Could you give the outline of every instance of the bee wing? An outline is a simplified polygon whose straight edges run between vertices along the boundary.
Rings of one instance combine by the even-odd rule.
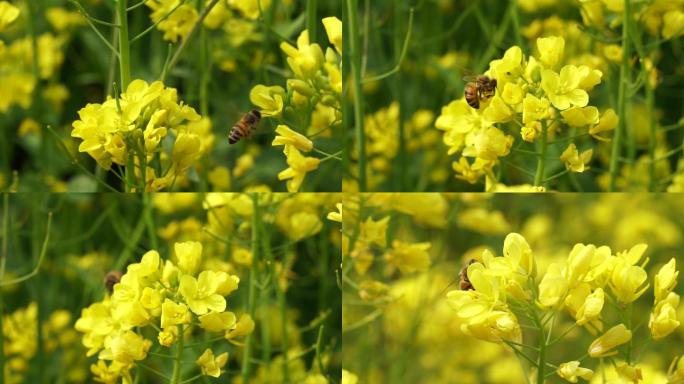
[[[462,77],[462,80],[466,82],[477,82],[478,76],[476,75],[467,75]]]

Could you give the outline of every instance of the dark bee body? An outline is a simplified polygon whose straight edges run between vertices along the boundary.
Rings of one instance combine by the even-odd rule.
[[[242,138],[249,137],[251,133],[255,130],[261,118],[261,114],[258,110],[254,109],[242,116],[242,118],[231,128],[228,139],[229,144],[233,144],[237,142]]]
[[[104,282],[105,287],[107,291],[111,294],[113,290],[114,285],[118,283],[122,277],[122,273],[119,271],[114,270],[109,272],[105,275]]]
[[[462,290],[474,290],[474,288],[471,283],[468,277],[467,272],[468,267],[473,264],[477,262],[477,260],[473,259],[471,259],[461,270],[459,274],[460,280],[459,284],[459,288]]]
[[[497,83],[496,79],[492,79],[484,75],[480,75],[466,79],[473,80],[465,85],[464,96],[467,102],[472,108],[477,109],[479,108],[481,99],[486,99],[491,97],[495,94]]]

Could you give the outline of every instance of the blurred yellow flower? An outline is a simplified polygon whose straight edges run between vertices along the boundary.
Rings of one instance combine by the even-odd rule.
[[[649,319],[649,329],[654,340],[658,340],[667,336],[679,327],[680,323],[677,319],[676,309],[678,308],[680,299],[676,293],[670,292],[664,299],[656,303]]]
[[[537,47],[540,53],[539,60],[546,68],[553,69],[561,60],[564,52],[565,44],[563,37],[551,36],[552,37],[540,38],[536,40]]]
[[[6,1],[0,1],[0,32],[4,31],[4,30],[18,18],[20,11],[17,7],[10,3]]]
[[[626,328],[624,324],[620,324],[613,327],[607,331],[601,336],[593,341],[589,347],[588,352],[591,357],[597,358],[615,355],[618,352],[612,349],[627,342],[632,339],[632,332]]]
[[[680,9],[674,9],[663,14],[663,21],[662,34],[665,39],[669,39],[674,38],[680,36],[684,33],[684,11]]]
[[[527,93],[523,100],[523,123],[526,124],[545,119],[549,116],[549,110],[550,104],[549,100],[543,97],[541,98],[536,98],[532,93]]]
[[[342,369],[342,379],[341,383],[344,384],[358,384],[358,378],[356,375],[345,369]]]
[[[228,354],[229,353],[225,352],[215,357],[211,349],[207,348],[203,353],[196,361],[197,365],[200,366],[201,370],[204,375],[211,376],[216,378],[220,376],[221,372],[221,368],[227,363],[228,359]]]
[[[278,145],[288,146],[289,145],[294,147],[301,151],[306,152],[310,152],[313,148],[313,142],[303,135],[291,129],[287,126],[282,124],[277,126],[276,131],[277,135],[272,142],[272,146],[280,146]]]
[[[342,213],[343,207],[342,203],[336,203],[337,212],[329,212],[327,216],[327,219],[338,222],[342,223],[342,217],[343,219]]]
[[[617,115],[613,109],[608,109],[600,116],[599,123],[589,128],[589,134],[596,139],[603,141],[609,140],[597,134],[608,131],[612,130],[618,125],[619,119]]]
[[[585,380],[590,380],[593,376],[593,371],[589,369],[580,367],[580,361],[569,361],[571,362],[561,363],[556,373],[562,378],[572,383],[577,383],[579,377]]]
[[[574,143],[570,143],[560,157],[560,160],[564,162],[567,169],[573,172],[577,172],[581,173],[588,169],[587,165],[591,160],[593,153],[593,149],[591,149],[584,151],[580,154],[577,149]]]
[[[386,234],[388,226],[390,220],[390,216],[387,216],[375,222],[371,217],[368,217],[365,222],[361,223],[360,236],[361,239],[368,243],[374,243],[383,248],[387,246],[386,239]]]
[[[193,5],[184,3],[182,0],[149,0],[144,3],[153,11],[150,15],[151,19],[156,23],[158,29],[164,32],[163,39],[175,43],[179,38],[185,38],[189,33],[198,17],[197,9]]]
[[[200,326],[205,329],[211,332],[225,332],[225,331],[233,328],[237,322],[237,319],[234,313],[230,312],[210,312],[204,315],[199,316]]]
[[[308,31],[304,30],[297,39],[295,47],[286,42],[282,42],[280,46],[287,56],[287,61],[289,66],[295,74],[298,79],[313,79],[318,71],[322,66],[325,61],[325,57],[321,48],[317,43],[310,44]]]
[[[683,356],[676,356],[673,360],[668,370],[667,377],[670,384],[680,384],[684,383],[684,363],[680,364],[681,360]]]
[[[385,258],[387,263],[399,269],[404,274],[422,271],[426,271],[429,267],[431,262],[428,251],[432,244],[428,242],[420,243],[407,243],[396,240],[392,241],[392,248],[385,253]]]
[[[161,323],[161,327],[164,329],[180,324],[189,324],[191,321],[191,315],[186,305],[182,303],[177,303],[167,298],[162,305]]]
[[[662,266],[656,275],[654,281],[654,290],[655,300],[658,301],[665,299],[677,284],[677,278],[679,273],[676,269],[676,261],[673,257],[669,262]]]
[[[177,261],[177,267],[185,274],[194,275],[200,265],[202,252],[202,244],[198,242],[178,242],[174,244],[174,249]]]
[[[593,106],[588,106],[586,107],[573,107],[563,111],[561,111],[561,114],[567,124],[571,127],[583,127],[587,125],[599,123],[599,112],[597,108]]]
[[[265,12],[268,10],[271,4],[271,0],[227,0],[230,7],[237,10],[245,17],[252,20],[255,20],[259,18],[262,11]]]
[[[245,336],[253,332],[255,324],[252,318],[247,314],[242,314],[239,319],[235,326],[231,329],[227,330],[225,334],[225,338],[229,340],[238,337]]]
[[[647,290],[649,285],[646,281],[648,276],[645,270],[639,266],[629,265],[623,261],[618,261],[615,266],[612,273],[610,282],[611,290],[619,301],[627,304],[633,302]]]
[[[287,146],[285,152],[289,167],[278,174],[278,180],[287,180],[287,190],[290,192],[297,192],[300,188],[303,181],[307,173],[317,169],[320,162],[319,159],[311,157],[305,157],[294,147]]]
[[[343,39],[342,30],[342,21],[336,17],[328,17],[321,19],[325,29],[330,43],[333,44],[338,53],[342,54],[342,43]]]

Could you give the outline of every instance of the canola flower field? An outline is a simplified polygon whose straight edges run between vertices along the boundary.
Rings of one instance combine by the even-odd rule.
[[[350,191],[575,191],[682,191],[683,102],[684,77],[682,39],[684,32],[684,3],[680,0],[592,0],[370,1],[354,0],[347,2],[345,26],[349,28],[349,77],[355,97],[346,114],[348,151],[343,189]],[[469,82],[479,87],[472,75],[485,75],[496,82],[495,90],[485,86],[477,109],[469,105],[464,94]]]
[[[345,196],[343,225],[347,246],[343,253],[343,367],[361,383],[610,383],[681,383],[684,378],[681,344],[684,336],[679,320],[684,314],[678,300],[683,292],[678,276],[682,261],[682,216],[684,201],[677,195],[654,197],[648,194],[589,195],[421,194],[378,193]]]
[[[246,383],[320,383],[341,375],[340,295],[332,278],[340,247],[339,220],[333,213],[340,197],[333,194],[160,194],[148,198],[135,195],[31,194],[3,195],[3,226],[2,249],[11,256],[3,259],[0,307],[2,311],[2,368],[5,383],[163,383],[218,382],[209,378]]]
[[[680,273],[684,253],[684,0],[0,0],[0,384],[202,384],[215,383],[246,384],[684,384],[684,359]]]
[[[341,165],[341,8],[335,1],[217,1],[155,1],[42,0],[36,1],[0,2],[0,126],[4,127],[0,136],[0,189],[16,191],[46,190],[83,192],[106,191],[148,192],[161,191],[219,191],[246,190],[305,191],[340,191]],[[232,126],[252,109],[259,110],[262,118],[251,137],[230,145],[226,139]]]

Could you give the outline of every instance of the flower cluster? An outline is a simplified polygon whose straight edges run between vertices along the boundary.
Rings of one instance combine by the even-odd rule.
[[[525,57],[520,47],[514,46],[508,49],[502,58],[492,61],[485,75],[497,81],[496,92],[493,97],[481,100],[479,109],[471,108],[463,98],[454,101],[444,107],[435,124],[437,128],[444,131],[443,141],[448,147],[448,154],[460,154],[459,160],[452,163],[458,177],[470,183],[476,183],[485,175],[494,178],[493,169],[501,158],[509,155],[516,139],[503,128],[503,123],[518,128],[520,137],[525,142],[539,141],[545,147],[550,133],[559,131],[564,127],[579,129],[588,129],[590,134],[600,140],[600,133],[613,129],[617,123],[613,110],[607,110],[601,115],[596,107],[589,105],[589,92],[601,82],[602,72],[585,65],[562,65],[565,43],[563,37],[537,38],[538,56]],[[561,157],[570,171],[583,172],[591,157],[591,152],[585,151],[580,156],[574,144],[570,144]]]
[[[178,179],[182,179],[187,171],[212,142],[204,139],[204,130],[200,129],[201,118],[192,107],[179,102],[176,89],[165,87],[159,80],[150,84],[143,80],[134,80],[118,98],[109,97],[102,104],[92,103],[87,105],[79,111],[80,119],[73,122],[71,136],[82,140],[79,146],[79,151],[88,153],[104,170],[111,170],[113,164],[125,167],[126,175],[118,174],[131,190],[157,191],[172,186]],[[135,183],[128,181],[134,177]]]
[[[446,223],[438,218],[443,217],[447,205],[443,198],[436,194],[413,194],[409,195],[399,194],[382,193],[363,200],[364,207],[378,210],[376,214],[383,216],[376,219],[370,214],[364,220],[359,217],[359,207],[360,201],[356,198],[345,199],[344,204],[345,213],[343,227],[348,228],[345,232],[343,240],[347,246],[343,249],[343,255],[347,256],[346,264],[352,266],[358,275],[370,278],[368,271],[374,266],[381,257],[386,265],[387,273],[397,270],[404,275],[427,271],[431,265],[430,242],[403,241],[398,239],[387,240],[387,233],[393,219],[389,211],[394,211],[408,216],[418,223],[437,228],[443,227]],[[369,287],[379,287],[371,280],[367,280]]]
[[[589,345],[587,354],[595,359],[617,355],[619,346],[630,342],[638,328],[631,328],[631,311],[627,311],[627,317],[621,317],[623,322],[603,331],[608,319],[602,315],[606,310],[606,304],[613,304],[620,313],[629,307],[649,288],[648,277],[645,267],[649,260],[643,257],[647,248],[646,244],[638,244],[626,251],[614,255],[608,246],[576,244],[564,261],[550,264],[537,284],[536,264],[531,248],[521,235],[512,232],[505,238],[502,257],[495,257],[488,249],[468,266],[465,274],[473,290],[458,290],[447,293],[448,301],[455,310],[462,330],[476,338],[497,343],[507,344],[517,352],[516,346],[522,345],[522,333],[518,316],[524,316],[542,332],[542,348],[549,348],[554,342],[543,341],[546,330],[544,320],[557,317],[561,311],[567,312],[575,321],[575,326],[583,327],[593,335],[600,335]],[[648,326],[652,339],[659,340],[671,333],[680,325],[675,316],[680,296],[673,292],[678,274],[673,258],[655,275],[654,288],[656,300]],[[570,361],[560,365],[557,371],[559,376],[571,382],[576,382],[578,377],[589,379],[593,375],[591,370],[581,367],[579,361]],[[622,369],[635,370],[627,363]]]
[[[7,43],[0,38],[0,81],[3,85],[3,91],[0,95],[0,112],[6,113],[14,104],[26,110],[32,103],[37,83],[42,80],[52,79],[59,70],[64,60],[64,54],[62,50],[68,37],[63,34],[56,35],[48,32],[36,36],[35,42],[38,50],[37,68],[33,69],[33,59],[34,55],[32,46],[33,42],[30,36],[24,36]],[[14,28],[23,13],[20,9],[6,1],[0,1],[0,32]],[[55,82],[43,89],[42,94],[46,100],[60,107],[66,98],[64,86]],[[53,13],[58,8],[52,8]]]
[[[36,354],[38,337],[38,303],[32,302],[27,307],[18,309],[12,313],[3,317],[4,356],[5,362],[4,382],[11,384],[26,382],[26,374],[30,369],[30,362]],[[41,324],[44,343],[43,348],[46,353],[55,353],[59,348],[62,354],[61,365],[58,371],[63,374],[67,382],[72,383],[85,382],[87,372],[84,368],[85,361],[82,351],[78,346],[78,334],[71,328],[72,322],[71,312],[64,310],[56,310]]]
[[[220,1],[212,8],[203,21],[203,26],[212,30],[221,28],[232,35],[232,40],[239,39],[242,43],[247,39],[254,39],[255,26],[251,21],[257,19],[261,12],[267,12],[270,6],[270,0],[258,0],[240,1],[231,0],[227,1]],[[158,30],[162,31],[164,40],[174,43],[188,35],[199,18],[199,13],[195,5],[179,0],[168,1],[152,0],[145,3],[152,11],[150,17],[155,24]],[[238,12],[243,18],[236,17],[233,12]],[[208,5],[210,0],[198,3]]]
[[[222,271],[200,270],[202,258],[202,244],[195,242],[181,242],[174,245],[176,261],[161,260],[157,251],[152,250],[143,255],[139,263],[130,264],[118,283],[114,285],[112,295],[84,309],[74,328],[84,333],[83,343],[88,349],[88,356],[98,355],[98,362],[90,367],[98,382],[113,383],[122,378],[130,381],[130,371],[137,361],[146,359],[153,341],[146,337],[148,328],[153,328],[159,346],[170,347],[176,342],[180,351],[187,333],[196,327],[212,333],[221,333],[227,341],[250,334],[254,328],[254,322],[246,313],[238,317],[227,309],[226,297],[238,288],[239,278]],[[214,357],[214,352],[208,349],[196,360],[204,375],[218,377],[228,358],[227,352]]]
[[[283,151],[286,157],[288,167],[277,175],[279,180],[287,180],[287,190],[294,193],[300,189],[306,174],[317,169],[322,160],[339,159],[338,154],[329,154],[314,147],[313,137],[330,137],[330,130],[341,124],[342,77],[341,72],[342,37],[342,21],[335,17],[327,17],[322,20],[330,43],[334,47],[328,47],[324,53],[319,44],[310,41],[308,31],[304,30],[297,39],[296,47],[286,42],[281,43],[281,48],[284,53],[293,77],[287,80],[286,89],[279,85],[269,86],[260,84],[253,87],[250,93],[250,101],[259,108],[263,116],[277,121],[276,135],[272,146],[283,146]],[[324,158],[308,157],[302,154],[313,150],[326,156]],[[296,128],[291,121],[299,122]]]

